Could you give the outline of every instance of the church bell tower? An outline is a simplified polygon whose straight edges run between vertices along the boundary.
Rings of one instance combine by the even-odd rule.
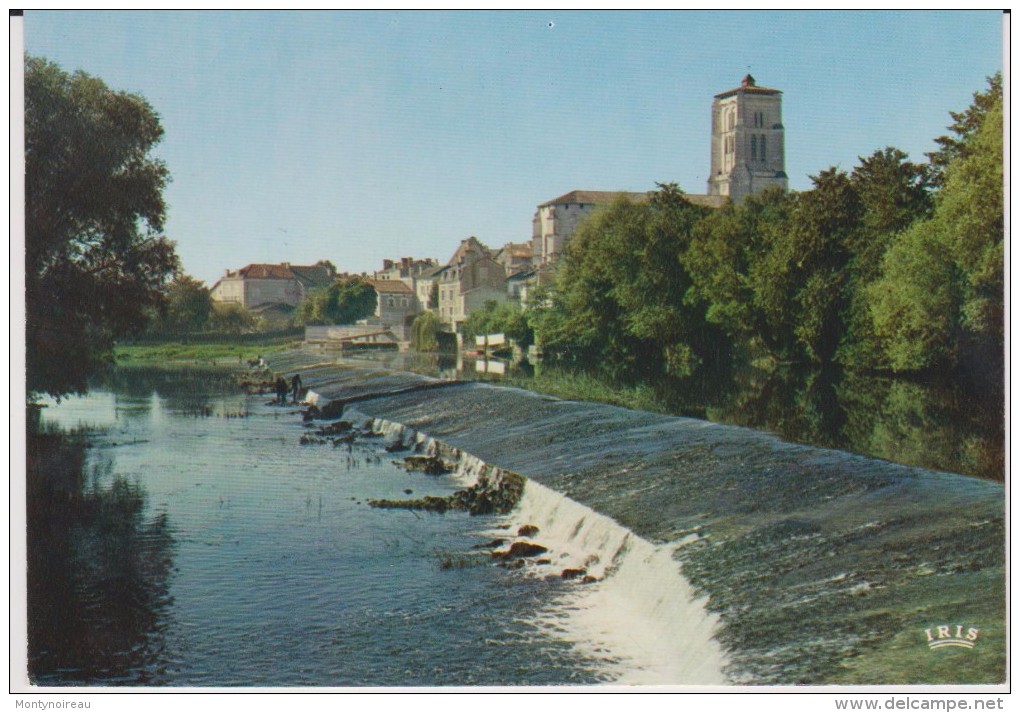
[[[729,196],[735,204],[748,194],[758,193],[773,185],[787,191],[788,182],[785,167],[784,131],[781,113],[782,91],[757,86],[753,77],[749,74],[743,78],[739,87],[715,95],[712,107],[711,171],[708,181],[708,194]]]

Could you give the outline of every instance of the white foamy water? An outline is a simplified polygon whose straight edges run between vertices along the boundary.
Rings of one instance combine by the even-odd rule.
[[[727,661],[720,645],[713,637],[718,621],[697,598],[672,555],[679,543],[658,546],[640,538],[613,520],[533,481],[527,481],[522,499],[514,513],[514,525],[534,525],[541,529],[532,539],[549,548],[555,573],[567,568],[583,568],[600,582],[577,585],[575,590],[558,598],[535,616],[538,624],[574,644],[584,654],[603,659],[614,683],[630,685],[718,685],[728,683],[722,671]]]
[[[534,481],[527,480],[522,497],[512,515],[509,532],[516,532],[522,525],[538,526],[536,535],[516,539],[532,541],[548,548],[547,564],[531,564],[527,570],[533,576],[560,577],[564,569],[580,570],[599,581],[583,584],[579,575],[570,592],[555,597],[529,621],[547,633],[573,645],[581,655],[600,660],[611,683],[625,685],[723,685],[729,683],[722,671],[728,661],[714,635],[719,619],[706,610],[704,599],[698,599],[672,554],[682,543],[655,545],[641,538],[616,521]],[[371,428],[390,441],[434,456],[442,445],[430,437],[398,423],[379,418],[371,419]],[[456,457],[454,478],[465,485],[475,484],[483,471],[494,475],[499,470],[470,454],[456,449],[447,454]],[[505,537],[508,530],[492,530],[488,535]],[[356,411],[350,416],[362,418]]]
[[[442,449],[441,443],[425,434],[396,422],[383,419],[373,418],[370,426],[371,430],[382,435],[387,442],[400,445],[401,447],[431,456],[439,456]],[[499,469],[493,468],[479,458],[458,449],[448,449],[447,460],[452,460],[456,470],[450,475],[458,482],[465,486],[470,486],[477,483],[481,474],[486,471],[496,473]],[[356,420],[365,419],[364,415],[352,409],[351,416]]]

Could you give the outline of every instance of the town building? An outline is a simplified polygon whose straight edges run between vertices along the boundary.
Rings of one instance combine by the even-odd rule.
[[[534,266],[539,267],[553,263],[560,257],[570,237],[584,219],[600,207],[610,204],[619,197],[635,202],[648,201],[652,192],[643,192],[575,190],[537,206],[533,221],[532,249]],[[728,199],[724,196],[712,196],[701,194],[685,194],[685,198],[696,205],[717,208],[725,204]]]
[[[438,310],[438,287],[441,273],[448,267],[445,265],[434,267],[421,273],[415,280],[415,289],[419,307],[423,310]]]
[[[383,270],[375,271],[373,278],[379,280],[400,280],[414,290],[416,279],[426,272],[432,271],[439,266],[438,260],[433,258],[417,259],[409,257],[404,257],[397,260],[383,259]]]
[[[788,182],[785,165],[784,127],[782,121],[782,91],[758,86],[749,73],[743,79],[740,86],[716,95],[712,107],[711,172],[708,181],[708,193],[713,196],[728,196],[736,203],[747,195],[758,193],[772,186],[787,190]]]
[[[531,243],[508,243],[494,253],[493,258],[502,265],[507,275],[511,276],[523,271],[528,271],[532,269],[533,249]]]
[[[507,293],[509,298],[518,302],[525,303],[529,287],[536,283],[538,276],[538,272],[532,268],[514,273],[507,278]]]
[[[234,271],[229,270],[211,287],[210,294],[213,301],[224,303],[236,303],[248,309],[270,305],[282,305],[293,307],[301,302],[313,291],[326,288],[336,280],[335,268],[328,261],[321,261],[315,265],[307,266],[292,265],[286,262],[278,264],[253,263]]]
[[[401,280],[384,280],[372,279],[367,281],[377,293],[377,302],[374,314],[365,320],[365,324],[377,326],[390,331],[401,341],[408,340],[410,323],[418,310],[417,300],[413,289]]]
[[[446,266],[437,275],[439,291],[439,320],[453,331],[459,333],[467,317],[473,310],[481,308],[488,301],[506,302],[508,298],[507,289],[507,276],[503,266],[493,258],[490,250],[473,236],[461,242]]]
[[[751,75],[746,75],[738,87],[715,95],[712,106],[711,158],[707,194],[685,193],[685,199],[697,205],[718,208],[730,201],[739,202],[747,195],[758,193],[772,187],[786,188],[784,128],[781,113],[782,91],[758,86]],[[612,191],[575,190],[539,205],[533,217],[532,230],[533,267],[537,268],[552,264],[561,256],[569,239],[583,219],[599,208],[622,196],[636,202],[648,200],[649,193]]]
[[[411,257],[404,257],[397,260],[383,259],[383,270],[376,271],[373,277],[377,280],[400,281],[409,287],[413,295],[416,310],[429,310],[437,308],[434,298],[434,287],[437,281],[434,276],[442,267],[435,258],[416,259]]]

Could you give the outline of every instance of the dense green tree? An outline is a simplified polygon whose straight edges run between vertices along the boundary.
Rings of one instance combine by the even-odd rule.
[[[1004,236],[1003,159],[1003,110],[1001,100],[984,115],[980,128],[966,144],[966,151],[946,168],[944,187],[940,193],[935,215],[940,226],[943,243],[948,249],[960,271],[962,279],[961,325],[969,336],[997,349],[1004,346]]]
[[[849,282],[848,265],[861,230],[862,204],[847,174],[831,169],[812,178],[816,188],[801,195],[793,216],[791,236],[795,252],[793,268],[799,276],[794,330],[807,358],[814,363],[826,363],[832,359],[843,335],[843,312],[848,303]]]
[[[974,92],[972,104],[963,112],[950,112],[953,122],[948,128],[952,134],[940,136],[934,140],[941,147],[937,151],[926,154],[930,160],[931,181],[937,185],[943,184],[945,170],[951,161],[964,157],[968,154],[971,140],[978,132],[986,114],[997,106],[1001,109],[1003,97],[1002,76],[1000,71],[987,79],[988,87],[985,91]]]
[[[258,321],[251,312],[238,303],[225,303],[219,302],[212,305],[207,324],[208,329],[213,332],[227,334],[241,334],[255,331]]]
[[[896,148],[888,147],[867,157],[860,157],[860,164],[853,169],[850,178],[861,204],[861,230],[851,236],[856,239],[847,246],[853,256],[855,275],[863,281],[870,281],[879,274],[883,256],[895,235],[909,227],[912,223],[930,212],[933,199],[925,165],[909,162],[907,154]]]
[[[708,210],[690,203],[675,185],[664,185],[646,202],[636,203],[623,198],[591,215],[575,230],[558,268],[552,304],[541,312],[537,322],[543,350],[554,356],[574,355],[620,371],[682,375],[690,373],[704,358],[718,359],[719,333],[704,321],[705,308],[690,291],[691,279],[680,262],[695,224],[705,216]]]
[[[527,349],[534,341],[534,334],[533,329],[525,313],[520,306],[514,303],[488,300],[482,308],[472,311],[465,322],[463,330],[465,337],[503,333],[523,349]]]
[[[848,300],[848,267],[851,247],[858,239],[862,209],[860,200],[847,174],[830,168],[812,178],[815,189],[792,196],[787,210],[772,214],[774,218],[759,231],[759,242],[747,272],[747,284],[759,339],[778,359],[824,363],[832,360],[843,333],[842,315]]]
[[[791,328],[784,328],[785,299],[779,299],[784,290],[756,299],[754,285],[750,278],[751,267],[764,259],[785,229],[793,203],[792,196],[778,189],[771,189],[760,194],[748,196],[738,204],[729,204],[708,215],[694,227],[687,251],[681,255],[681,260],[691,277],[692,283],[688,299],[699,299],[707,305],[705,318],[711,323],[720,325],[733,340],[753,353],[764,351],[776,354],[782,353],[794,340]],[[771,297],[776,302],[771,314],[764,308]],[[781,284],[759,284],[759,290]]]
[[[879,364],[876,360],[881,352],[881,343],[874,332],[870,309],[870,294],[867,288],[880,274],[884,256],[899,235],[916,221],[929,215],[932,204],[932,195],[926,166],[909,162],[907,154],[895,148],[889,147],[862,158],[850,175],[851,184],[858,196],[862,208],[860,229],[851,235],[852,241],[848,246],[850,257],[847,287],[847,308],[842,320],[845,329],[837,360],[845,366],[871,368]]]
[[[554,286],[549,297],[550,304],[538,317],[539,337],[545,353],[555,358],[572,358],[605,363],[632,360],[631,345],[626,338],[623,322],[623,308],[612,293],[616,279],[616,269],[628,247],[641,239],[626,233],[640,232],[639,217],[643,209],[628,200],[619,199],[612,204],[596,211],[581,224],[571,237],[557,267]]]
[[[184,274],[177,276],[169,286],[165,314],[160,323],[162,330],[167,332],[182,333],[198,331],[205,327],[212,311],[212,301],[209,289],[201,282]]]
[[[438,280],[433,280],[429,293],[429,301],[428,308],[433,310],[438,309],[439,301],[439,284]]]
[[[959,300],[957,278],[952,260],[940,243],[933,220],[917,222],[885,255],[882,277],[867,289],[875,335],[882,346],[882,353],[874,356],[875,365],[897,371],[918,371],[937,366],[955,364],[955,347]]]
[[[110,90],[102,81],[81,72],[69,74],[42,58],[28,57],[25,65],[26,315],[27,391],[58,395],[86,391],[89,376],[111,361],[115,339],[143,328],[154,308],[162,303],[164,290],[178,266],[174,245],[162,235],[165,209],[162,193],[170,175],[164,164],[149,154],[164,134],[157,115],[141,96]]]
[[[739,347],[752,357],[765,352],[782,361],[829,363],[838,352],[866,361],[856,350],[874,348],[870,314],[863,287],[878,275],[883,255],[896,233],[927,213],[931,203],[924,168],[908,162],[905,153],[889,147],[863,159],[849,176],[832,168],[813,178],[814,190],[796,194],[766,192],[725,207],[699,222],[682,260],[693,281],[692,291],[708,304],[706,319],[723,327]]]
[[[411,347],[414,351],[423,352],[434,352],[439,350],[439,339],[438,335],[441,330],[441,324],[437,315],[429,310],[421,313],[413,320],[411,331]]]
[[[943,186],[936,198],[933,217],[915,223],[885,255],[881,276],[868,289],[875,332],[883,344],[883,364],[897,371],[913,371],[957,365],[972,347],[999,359],[1004,345],[1003,303],[1004,297],[1004,251],[1002,98],[987,106],[983,98],[967,113],[953,117],[978,117],[979,126],[969,128],[956,145],[943,171]]]
[[[337,281],[325,289],[314,292],[298,307],[296,321],[302,325],[351,324],[374,313],[377,303],[377,294],[369,282],[358,276]]]

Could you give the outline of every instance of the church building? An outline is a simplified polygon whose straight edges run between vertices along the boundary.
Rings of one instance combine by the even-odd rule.
[[[740,86],[716,95],[712,105],[711,171],[708,181],[708,195],[729,197],[734,202],[738,202],[746,195],[758,193],[774,185],[786,191],[788,182],[785,166],[784,130],[781,114],[781,91],[757,86],[753,77],[749,74],[743,78]]]
[[[707,194],[684,194],[694,204],[717,208],[729,201],[738,202],[747,195],[758,193],[772,186],[786,190],[784,131],[781,114],[781,91],[757,86],[753,77],[747,74],[738,87],[715,95],[712,107],[711,152],[711,171],[707,184]],[[539,205],[533,217],[532,246],[534,267],[542,268],[555,262],[562,253],[569,238],[583,219],[599,207],[622,195],[635,202],[647,200],[650,194],[612,191],[575,190]]]

